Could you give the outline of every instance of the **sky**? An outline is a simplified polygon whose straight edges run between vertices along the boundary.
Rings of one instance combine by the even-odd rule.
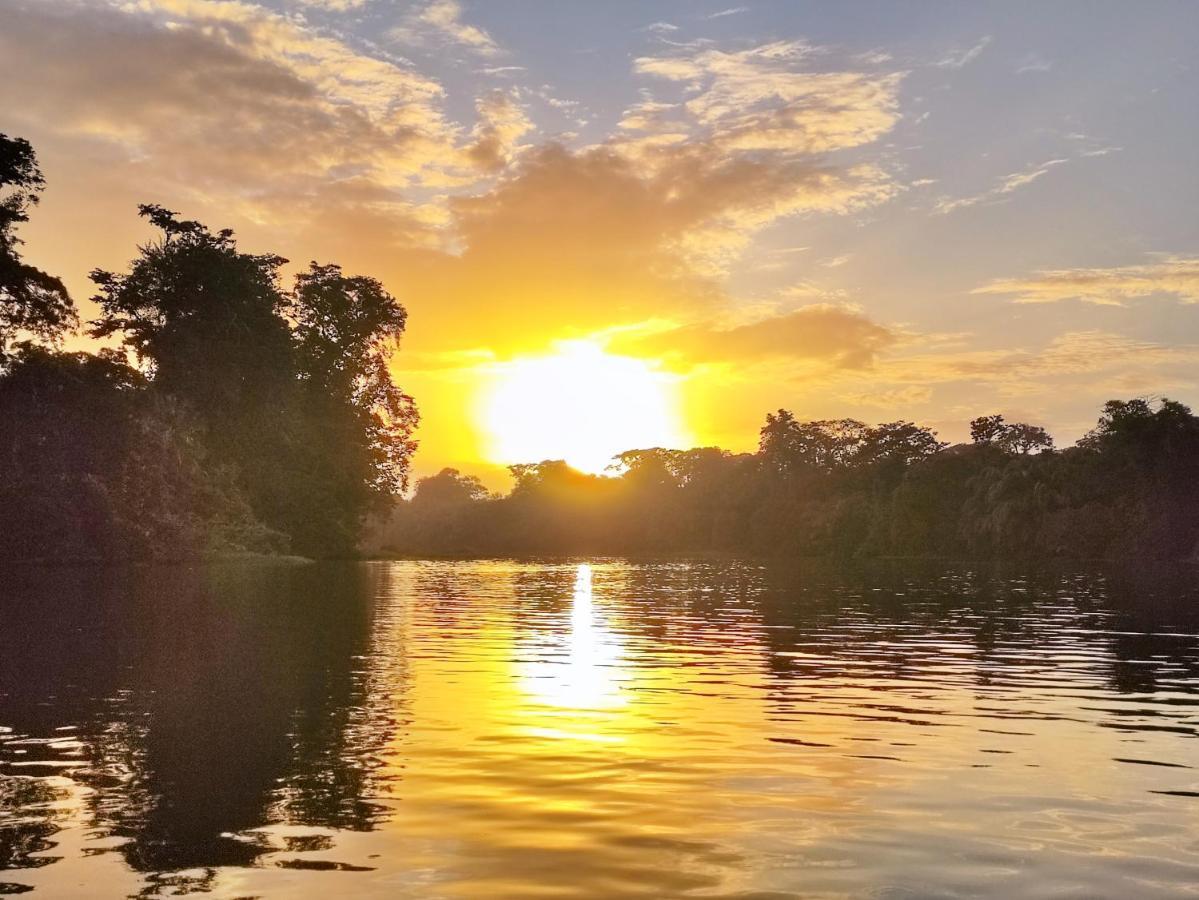
[[[752,449],[766,413],[784,406],[801,418],[914,419],[951,441],[967,439],[969,419],[989,412],[1045,426],[1065,445],[1088,430],[1105,399],[1164,395],[1199,406],[1199,72],[1199,5],[1187,2],[880,3],[462,0],[0,0],[0,130],[33,142],[49,185],[23,236],[27,260],[65,278],[86,319],[95,313],[86,273],[95,267],[122,270],[152,232],[136,215],[137,203],[156,202],[217,228],[234,228],[245,251],[281,253],[296,269],[315,259],[379,278],[409,309],[409,326],[392,371],[422,409],[416,475],[453,465],[501,487],[504,463],[557,455],[554,435],[588,433],[588,447],[604,451],[654,444]]]

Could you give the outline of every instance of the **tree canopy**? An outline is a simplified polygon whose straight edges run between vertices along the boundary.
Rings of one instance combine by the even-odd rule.
[[[1,449],[10,463],[0,510],[8,527],[0,554],[51,555],[67,551],[82,556],[177,556],[224,549],[286,549],[310,555],[353,554],[366,518],[385,509],[405,490],[418,417],[415,402],[393,382],[388,365],[407,322],[405,309],[372,277],[345,275],[336,264],[311,264],[287,291],[279,274],[287,261],[279,255],[244,253],[229,228],[216,231],[161,206],[147,203],[138,209],[159,231],[122,272],[92,271],[100,313],[88,328],[93,337],[119,339],[124,349],[69,355],[28,341],[13,343],[0,376],[0,415],[8,424]],[[74,324],[74,311],[58,280],[19,265],[12,225],[24,221],[44,182],[28,143],[0,137],[0,176],[11,189],[0,212],[0,275],[0,350],[18,334],[50,344]]]
[[[2,365],[10,344],[23,334],[51,342],[78,323],[73,302],[60,279],[24,262],[19,251],[22,242],[16,235],[17,226],[28,221],[30,210],[39,202],[45,181],[29,141],[0,133],[0,363]]]
[[[766,415],[756,453],[735,454],[715,448],[630,450],[618,456],[609,478],[584,474],[554,460],[511,467],[515,487],[504,497],[462,488],[468,478],[455,471],[419,481],[414,501],[398,505],[391,519],[370,538],[378,551],[407,554],[614,553],[746,553],[759,555],[864,556],[898,555],[1020,558],[1095,558],[1133,555],[1169,559],[1192,557],[1199,548],[1199,419],[1177,401],[1136,399],[1106,403],[1096,428],[1075,447],[1055,451],[1052,439],[1040,426],[1007,422],[999,415],[978,417],[971,424],[973,443],[947,447],[931,430],[903,420],[870,425],[851,419],[802,421],[786,408]],[[453,496],[453,503],[425,503],[435,496]]]

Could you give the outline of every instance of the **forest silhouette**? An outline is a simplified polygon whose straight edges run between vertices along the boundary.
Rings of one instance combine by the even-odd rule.
[[[515,486],[506,496],[491,495],[478,479],[451,469],[421,480],[405,500],[418,416],[414,401],[393,382],[387,364],[406,326],[406,311],[377,281],[314,262],[284,288],[281,256],[242,253],[229,229],[215,232],[156,204],[139,207],[160,236],[141,248],[126,272],[93,271],[100,316],[86,327],[93,337],[119,339],[123,349],[65,353],[60,340],[80,325],[74,304],[61,280],[24,262],[16,230],[37,203],[44,180],[29,142],[0,135],[0,536],[0,559],[171,559],[241,551],[327,556],[570,553],[644,554],[721,552],[772,555],[1192,558],[1199,540],[1199,419],[1178,401],[1138,399],[1108,401],[1094,429],[1074,446],[1059,450],[1044,429],[990,414],[971,422],[972,443],[948,447],[929,429],[903,420],[871,426],[853,419],[799,421],[786,409],[767,415],[756,452],[736,454],[716,448],[630,450],[617,456],[610,476],[587,475],[554,460],[510,466]]]
[[[971,422],[972,443],[947,446],[931,430],[903,421],[872,426],[850,419],[801,422],[785,409],[767,416],[756,453],[735,454],[717,448],[632,450],[618,456],[612,478],[580,473],[559,460],[510,467],[516,485],[506,497],[489,494],[477,479],[449,468],[417,483],[415,491],[369,539],[376,554],[500,555],[534,553],[666,554],[715,552],[774,556],[1048,558],[1193,558],[1199,538],[1199,419],[1177,401],[1137,399],[1107,402],[1097,424],[1077,445],[1057,451],[1045,430],[992,415]]]
[[[101,315],[87,329],[93,337],[119,337],[124,349],[64,353],[55,346],[79,321],[62,281],[22,262],[15,227],[26,220],[45,182],[27,141],[0,136],[0,413],[4,477],[0,485],[0,558],[175,558],[230,551],[286,552],[338,557],[354,553],[365,516],[382,510],[406,488],[417,415],[415,404],[391,380],[387,363],[406,324],[406,310],[372,278],[347,276],[338,266],[312,264],[285,290],[280,278],[283,257],[241,253],[230,230],[216,232],[154,204],[139,207],[161,236],[142,247],[126,273],[92,271]]]

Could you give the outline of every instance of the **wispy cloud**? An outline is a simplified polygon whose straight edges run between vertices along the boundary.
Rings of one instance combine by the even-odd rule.
[[[933,210],[941,214],[947,214],[959,209],[996,201],[1044,176],[1052,169],[1069,161],[1065,158],[1055,158],[1029,167],[1022,171],[1004,176],[991,188],[979,194],[957,198],[941,197]]]
[[[1043,73],[1052,70],[1053,66],[1052,62],[1033,55],[1030,55],[1023,58],[1017,65],[1015,69],[1015,74]]]
[[[941,68],[961,69],[977,58],[992,41],[992,36],[984,36],[972,46],[964,50],[960,50],[950,53],[933,64]]]
[[[926,404],[931,400],[933,391],[930,387],[918,385],[910,385],[904,387],[869,391],[847,392],[840,395],[847,401],[863,406],[889,409],[904,408]]]
[[[402,24],[388,32],[391,38],[399,42],[414,45],[429,43],[457,46],[483,56],[494,56],[500,54],[500,48],[486,31],[463,21],[461,4],[454,0],[434,0],[428,4],[413,11]]]
[[[721,211],[682,238],[680,243],[701,271],[722,273],[758,230],[783,217],[819,211],[844,213],[883,202],[899,190],[890,175],[874,162],[835,165],[825,155],[870,144],[891,130],[898,119],[898,89],[903,73],[868,74],[854,71],[807,71],[810,60],[827,58],[826,50],[801,41],[780,41],[731,51],[707,44],[691,45],[634,60],[635,73],[684,87],[684,98],[672,103],[645,100],[628,109],[621,123],[626,136],[608,143],[657,178],[676,185],[707,183],[709,201],[722,197]]]
[[[799,68],[806,59],[822,51],[802,41],[779,41],[740,51],[700,48],[659,56],[637,58],[634,63],[636,72],[688,85],[694,95],[686,104],[686,110],[702,125],[712,129],[720,143],[728,149],[816,153],[867,144],[890,130],[898,119],[897,92],[902,73],[877,75],[854,72],[809,72]]]
[[[705,19],[712,20],[740,14],[750,11],[748,6],[738,6],[724,9],[704,16]]]
[[[971,293],[1011,295],[1015,303],[1049,303],[1072,300],[1101,305],[1124,305],[1126,301],[1158,294],[1172,296],[1184,303],[1199,303],[1199,257],[1168,256],[1151,263],[1111,268],[1080,268],[1041,271],[1027,278],[999,279],[974,289]]]
[[[1052,390],[1055,382],[1102,374],[1128,379],[1154,372],[1161,373],[1172,367],[1186,367],[1199,361],[1199,347],[1192,345],[1166,345],[1101,330],[1079,330],[1058,335],[1040,347],[986,350],[982,349],[906,355],[891,355],[879,364],[877,375],[893,384],[910,383],[920,385],[962,383],[982,383],[1000,386],[1010,392],[1027,394]]]
[[[509,76],[514,76],[519,73],[526,72],[525,66],[511,65],[504,66],[496,66],[484,67],[478,70],[479,74],[504,77]]]
[[[899,341],[897,333],[856,310],[830,304],[812,304],[790,312],[761,319],[747,324],[727,325],[709,321],[671,329],[645,336],[628,336],[619,349],[633,350],[671,360],[688,366],[717,363],[750,363],[773,360],[816,361],[835,368],[858,369],[872,366],[878,354]]]

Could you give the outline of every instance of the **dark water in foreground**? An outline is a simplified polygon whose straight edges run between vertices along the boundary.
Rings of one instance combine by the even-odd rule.
[[[1002,574],[981,569],[908,567],[856,572],[737,563],[592,563],[411,563],[186,570],[9,572],[0,585],[0,890],[50,897],[166,896],[205,891],[220,897],[1095,897],[1199,895],[1199,576],[1192,572]]]

